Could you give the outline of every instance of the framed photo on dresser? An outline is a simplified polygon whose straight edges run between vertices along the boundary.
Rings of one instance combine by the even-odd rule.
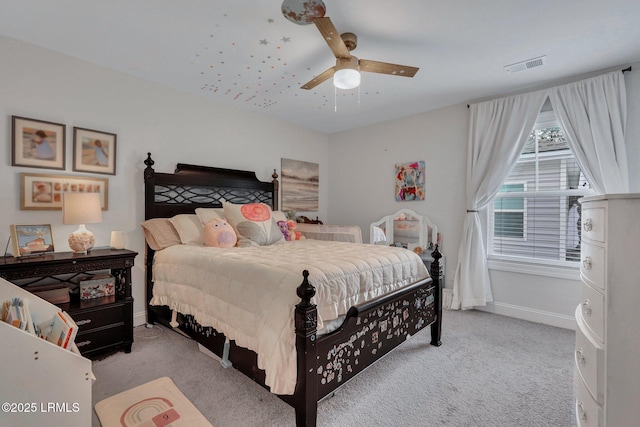
[[[54,252],[54,248],[52,230],[50,224],[27,225],[14,225],[11,225],[12,253],[14,257],[19,257],[50,252]]]

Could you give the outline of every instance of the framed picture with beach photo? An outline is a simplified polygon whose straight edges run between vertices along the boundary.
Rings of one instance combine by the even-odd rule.
[[[12,166],[23,166],[40,168],[65,170],[65,125],[51,122],[38,120],[22,117],[12,116]]]
[[[54,252],[54,248],[52,230],[50,224],[41,224],[37,225],[11,225],[12,252],[14,257],[19,257],[50,252]]]
[[[101,205],[103,210],[108,210],[108,179],[104,178],[86,177],[78,176],[35,174],[21,173],[21,191],[20,210],[62,210],[62,194],[66,192],[95,193],[100,193]]]
[[[73,129],[73,170],[76,171],[115,175],[116,173],[116,149],[117,135],[115,134],[75,127]]]

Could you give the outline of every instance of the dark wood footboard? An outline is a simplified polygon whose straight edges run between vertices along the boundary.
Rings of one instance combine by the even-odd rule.
[[[301,300],[295,310],[295,322],[298,380],[294,396],[282,398],[296,408],[296,426],[316,426],[317,403],[425,327],[431,326],[431,345],[441,346],[442,307],[441,291],[438,277],[440,255],[437,246],[433,253],[432,277],[417,282],[407,287],[390,293],[378,299],[353,307],[349,310],[343,323],[337,330],[321,337],[317,337],[317,311],[311,300],[316,290],[308,280],[308,271],[303,272],[303,282],[296,291]]]

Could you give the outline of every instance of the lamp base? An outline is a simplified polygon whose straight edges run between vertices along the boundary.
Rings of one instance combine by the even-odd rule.
[[[82,253],[86,254],[94,246],[95,242],[94,236],[92,232],[86,229],[84,225],[80,225],[77,230],[70,234],[68,241],[70,247],[74,253]]]

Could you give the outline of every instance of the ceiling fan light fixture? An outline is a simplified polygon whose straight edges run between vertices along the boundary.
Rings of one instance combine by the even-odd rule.
[[[353,56],[350,58],[338,58],[336,62],[335,72],[333,78],[334,86],[339,89],[353,89],[359,86],[361,81],[361,76],[358,68],[358,59]]]

